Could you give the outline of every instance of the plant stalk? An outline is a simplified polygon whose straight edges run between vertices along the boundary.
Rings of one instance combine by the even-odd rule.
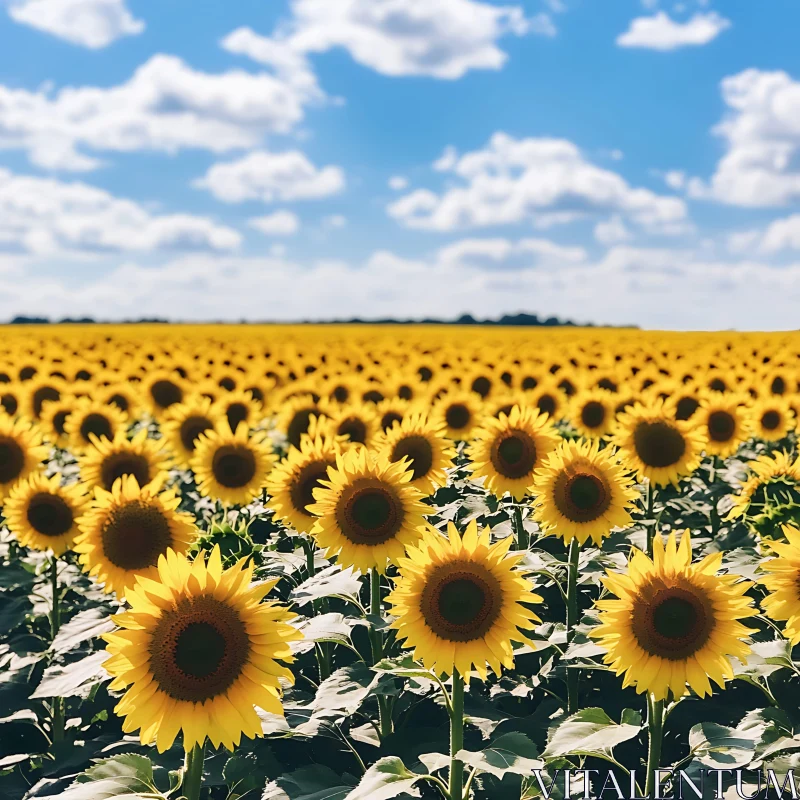
[[[392,706],[390,697],[378,695],[379,722],[379,733],[382,740],[393,732],[393,723],[391,710]],[[370,615],[377,620],[382,614],[380,574],[377,569],[373,568],[370,571]],[[371,625],[370,635],[373,663],[377,663],[383,658],[383,632]]]
[[[523,523],[522,508],[518,504],[514,506],[513,515],[513,523],[516,536],[516,542],[517,550],[525,551],[529,549],[530,543],[530,538],[528,532],[525,528]]]
[[[571,642],[574,635],[574,629],[578,621],[578,570],[581,547],[578,538],[572,538],[570,542],[568,561],[567,590],[567,613],[566,617],[567,641]],[[567,668],[567,710],[570,714],[578,712],[578,698],[579,670]]]
[[[647,502],[646,519],[653,524],[647,526],[647,555],[652,558],[653,554],[653,544],[656,532],[656,526],[654,516],[654,502],[656,489],[652,482],[648,480]]]
[[[454,669],[452,681],[451,704],[452,708],[450,716],[451,725],[450,736],[450,762],[448,791],[450,800],[463,800],[464,784],[464,764],[454,756],[463,748],[464,730],[464,681],[458,670]]]
[[[60,611],[60,600],[58,584],[58,558],[54,553],[50,562],[50,582],[52,594],[50,620],[51,642],[55,640],[59,630],[61,618]],[[62,741],[64,737],[65,719],[64,701],[62,697],[54,697],[52,703],[52,716],[51,739],[53,744]]]
[[[652,693],[648,693],[647,705],[648,709],[647,721],[648,729],[648,753],[645,792],[645,797],[653,797],[655,788],[655,771],[660,768],[664,721],[664,700],[655,700]]]
[[[204,744],[195,744],[191,751],[188,751],[185,756],[184,775],[184,779],[182,793],[186,798],[186,800],[199,800],[202,785],[204,756]]]

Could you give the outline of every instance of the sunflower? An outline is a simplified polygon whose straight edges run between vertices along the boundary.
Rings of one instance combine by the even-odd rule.
[[[65,448],[68,443],[68,436],[65,429],[65,422],[74,408],[77,398],[72,395],[64,394],[58,401],[46,401],[43,405],[40,420],[40,425],[48,442],[60,448]]]
[[[643,404],[638,402],[617,417],[617,425],[612,440],[620,449],[623,463],[638,475],[639,480],[648,479],[657,486],[665,486],[670,483],[677,486],[680,479],[692,473],[700,463],[700,455],[705,445],[705,438],[701,431],[689,423],[674,419],[665,408],[662,399]]]
[[[74,452],[79,453],[84,451],[90,446],[94,444],[92,436],[99,440],[112,440],[120,432],[125,433],[127,426],[127,415],[114,405],[108,405],[96,400],[87,397],[77,399],[74,404],[73,409],[64,422],[64,431]]]
[[[430,417],[436,422],[443,422],[446,428],[448,437],[458,441],[464,441],[469,439],[472,431],[477,425],[483,414],[483,402],[479,395],[471,391],[455,390],[449,390],[434,403]]]
[[[267,477],[276,459],[268,446],[257,438],[248,436],[247,426],[241,423],[233,433],[225,422],[206,432],[197,441],[191,464],[201,494],[228,505],[246,505],[259,495],[266,482]]]
[[[691,419],[700,407],[702,391],[693,380],[682,384],[674,383],[670,388],[670,394],[669,398],[666,402],[666,407],[670,410],[671,414],[675,419],[685,421]]]
[[[375,412],[379,423],[380,431],[386,433],[392,428],[395,422],[401,422],[409,412],[411,408],[411,403],[407,400],[399,398],[387,398],[379,403],[375,408]]]
[[[156,581],[139,578],[128,594],[130,609],[112,617],[121,630],[103,634],[110,657],[103,666],[115,678],[108,687],[112,690],[127,690],[114,711],[125,718],[122,728],[126,734],[138,730],[142,745],[155,743],[159,753],[170,749],[179,731],[183,732],[183,748],[188,752],[208,738],[215,748],[222,745],[231,750],[240,743],[242,733],[250,739],[264,734],[255,706],[282,716],[281,681],[294,682],[291,671],[278,662],[293,662],[289,643],[304,638],[291,623],[293,615],[275,602],[261,602],[279,580],[251,584],[254,568],[245,558],[223,571],[218,545],[206,561],[201,553],[191,562],[170,549],[158,559]]]
[[[571,423],[582,436],[589,438],[601,438],[612,429],[615,417],[615,408],[619,398],[612,392],[597,388],[578,392],[571,400],[569,407],[569,418]]]
[[[473,440],[468,449],[471,464],[467,465],[475,479],[485,477],[485,487],[499,498],[507,492],[516,500],[521,500],[527,493],[536,469],[547,455],[557,446],[560,438],[547,416],[538,412],[535,408],[514,406],[509,415],[501,414],[498,418],[486,417],[479,428],[473,432]]]
[[[287,457],[276,466],[268,478],[267,490],[271,498],[268,506],[274,510],[276,519],[302,533],[309,533],[317,518],[308,509],[314,503],[313,490],[322,485],[320,481],[327,478],[328,468],[335,468],[337,454],[342,450],[335,439],[323,432],[317,432],[317,426],[312,426],[311,433],[302,435],[299,448],[290,447]]]
[[[530,490],[534,496],[534,517],[544,532],[562,537],[567,544],[575,537],[582,546],[590,537],[597,546],[615,528],[624,528],[631,524],[629,510],[638,496],[631,479],[620,465],[612,448],[600,449],[597,441],[564,441],[544,459],[543,463],[537,470]]]
[[[170,407],[183,401],[186,392],[184,379],[175,371],[166,369],[150,371],[142,381],[141,386],[142,393],[154,416],[158,418]]]
[[[41,418],[43,407],[46,402],[57,401],[67,392],[66,382],[60,378],[45,376],[37,376],[24,384],[25,394],[21,404],[20,413],[37,420]]]
[[[289,444],[295,447],[299,447],[302,434],[307,432],[312,418],[322,416],[318,402],[311,394],[300,394],[302,395],[287,398],[281,404],[275,423],[276,428],[286,435]]]
[[[115,592],[121,599],[134,584],[137,575],[156,579],[158,559],[170,548],[184,554],[191,546],[198,534],[192,514],[177,511],[181,499],[173,490],[160,492],[158,481],[141,488],[132,475],[124,475],[115,482],[111,492],[95,487],[95,497],[88,511],[77,520],[80,530],[73,549],[80,554],[80,562],[84,571],[101,583],[106,592]]]
[[[232,390],[224,393],[215,403],[212,413],[227,419],[230,429],[235,430],[240,423],[245,423],[246,427],[253,428],[260,422],[263,416],[261,403],[254,398],[250,392],[239,390]]]
[[[149,439],[147,429],[142,429],[130,441],[124,432],[118,432],[113,440],[93,438],[93,445],[79,457],[80,472],[82,480],[91,487],[99,486],[107,491],[111,491],[116,480],[124,475],[132,475],[141,488],[157,479],[164,481],[170,465],[163,447],[163,441]]]
[[[134,419],[138,416],[142,408],[142,402],[140,393],[134,385],[118,380],[113,380],[106,386],[100,386],[94,394],[95,398],[108,405],[114,405]]]
[[[5,383],[0,386],[0,412],[3,411],[10,416],[16,416],[20,406],[20,402],[24,394],[24,384]]]
[[[384,573],[388,562],[396,563],[403,554],[405,547],[417,541],[424,516],[430,509],[421,502],[422,492],[409,484],[413,476],[404,460],[393,464],[384,457],[374,457],[364,448],[357,448],[337,456],[335,469],[329,469],[327,480],[320,481],[321,487],[313,489],[315,503],[306,509],[319,518],[311,530],[319,545],[331,555],[336,555],[338,563],[343,567],[353,566],[363,572],[373,567]]]
[[[770,592],[762,601],[762,608],[771,619],[778,621],[787,621],[783,634],[793,646],[800,642],[800,529],[786,524],[782,529],[787,542],[773,541],[764,543],[777,556],[761,561],[760,568],[769,574],[759,580]]]
[[[701,697],[712,693],[709,678],[723,688],[725,680],[734,678],[730,655],[745,660],[751,649],[743,640],[753,631],[738,621],[757,614],[745,592],[753,585],[736,575],[718,575],[724,553],[716,552],[693,564],[690,535],[687,529],[677,547],[674,531],[665,544],[659,535],[654,538],[653,561],[635,547],[626,574],[608,572],[602,583],[619,599],[597,600],[601,623],[590,634],[606,652],[604,660],[617,675],[624,675],[623,688],[634,685],[638,693],[651,692],[656,700],[665,699],[670,689],[677,699],[687,693],[686,683]]]
[[[564,393],[559,387],[557,381],[550,377],[539,382],[535,389],[530,392],[530,399],[525,402],[531,405],[541,413],[550,417],[554,422],[562,418],[567,405],[567,399]]]
[[[361,402],[338,404],[328,402],[321,404],[321,408],[326,417],[327,425],[331,435],[342,438],[343,442],[349,445],[362,445],[369,448],[379,430],[378,418],[373,404]]]
[[[14,419],[0,415],[0,500],[3,500],[14,486],[33,472],[42,468],[42,462],[49,456],[49,448],[41,444],[42,440],[41,433],[37,427],[32,427],[30,422],[23,419]]]
[[[533,585],[515,569],[524,553],[508,553],[513,537],[507,537],[491,545],[488,526],[479,532],[474,519],[461,537],[451,521],[446,537],[427,525],[419,542],[408,547],[407,556],[399,559],[399,572],[394,589],[387,597],[394,620],[391,625],[406,648],[413,649],[413,657],[439,675],[450,675],[455,670],[467,680],[473,671],[484,681],[487,676],[487,666],[499,676],[502,667],[513,668],[513,642],[527,643],[528,639],[522,631],[534,628],[541,620],[526,605],[542,601],[533,591]]]
[[[72,547],[75,537],[78,533],[77,518],[83,514],[88,504],[85,488],[81,483],[62,487],[60,474],[47,478],[41,473],[33,473],[26,479],[17,483],[6,498],[3,508],[6,525],[10,531],[23,546],[38,550],[51,550],[58,557]]]
[[[443,424],[430,422],[423,412],[412,412],[383,435],[376,444],[376,451],[391,462],[399,462],[405,458],[410,462],[409,467],[412,471],[411,485],[416,487],[426,495],[430,495],[439,487],[447,484],[447,469],[452,467],[456,452],[448,438]]]
[[[161,425],[162,434],[171,448],[176,461],[181,467],[189,467],[196,448],[198,438],[204,433],[213,429],[219,421],[211,399],[198,394],[187,397],[183,403],[173,405],[164,413]]]
[[[707,454],[725,458],[735,453],[741,443],[748,438],[750,424],[746,398],[734,392],[707,392],[703,397],[699,408],[693,417],[693,421],[706,434],[707,440],[705,447]]]
[[[777,395],[773,395],[754,402],[749,410],[750,426],[755,436],[763,440],[772,442],[781,440],[791,431],[796,428],[795,415],[788,399]]]

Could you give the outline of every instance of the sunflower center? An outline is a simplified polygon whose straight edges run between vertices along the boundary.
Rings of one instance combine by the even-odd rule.
[[[536,464],[537,454],[535,442],[529,434],[519,429],[511,429],[493,443],[490,453],[490,460],[495,470],[505,478],[518,479],[530,474]]]
[[[707,643],[715,624],[712,603],[703,590],[685,581],[679,584],[668,585],[659,579],[642,588],[632,610],[632,631],[640,646],[649,654],[672,660],[681,660],[689,657],[700,650]]]
[[[356,417],[350,417],[340,423],[337,429],[337,434],[348,437],[351,442],[364,444],[367,436],[367,427],[363,420]]]
[[[779,426],[781,419],[779,412],[773,410],[769,410],[762,415],[761,422],[763,428],[771,431],[777,429]]]
[[[483,398],[487,398],[492,386],[491,380],[483,376],[478,377],[472,382],[471,389]]]
[[[167,408],[170,406],[181,402],[183,398],[183,393],[180,387],[171,381],[162,379],[156,381],[152,386],[150,390],[151,395],[156,405],[163,409]]]
[[[362,399],[366,402],[370,402],[376,404],[380,402],[385,398],[382,392],[376,389],[371,389],[366,392],[362,395]]]
[[[727,385],[722,379],[718,378],[714,378],[709,384],[709,388],[713,391],[725,392],[727,389]]]
[[[243,403],[236,402],[230,404],[227,409],[226,414],[231,431],[235,431],[238,425],[242,422],[247,421],[249,414],[249,408]]]
[[[537,402],[537,407],[539,411],[548,415],[552,416],[556,409],[556,400],[550,395],[544,393]]]
[[[503,598],[501,586],[495,577],[481,565],[464,562],[456,562],[437,568],[431,573],[421,595],[421,610],[428,627],[439,637],[449,641],[466,642],[481,638],[490,630],[500,614]]]
[[[230,392],[234,391],[236,387],[236,383],[232,377],[228,376],[222,378],[219,382],[219,386]]]
[[[316,408],[308,408],[297,411],[293,416],[287,428],[287,438],[290,444],[297,448],[300,447],[301,436],[308,431],[309,426],[312,415],[316,413]]]
[[[22,471],[25,463],[25,456],[24,452],[20,446],[14,439],[7,437],[0,437],[0,483],[9,483],[18,477]]]
[[[601,426],[605,420],[606,410],[602,403],[595,401],[590,401],[583,406],[581,413],[581,419],[583,424],[588,428],[596,428]]]
[[[676,411],[676,419],[684,421],[690,419],[699,407],[699,402],[696,398],[689,396],[684,396],[678,401]]]
[[[634,443],[637,454],[643,463],[648,467],[661,468],[668,467],[680,461],[686,451],[686,443],[681,432],[664,421],[644,422],[639,423],[634,433]]]
[[[708,420],[708,429],[711,439],[718,442],[727,442],[732,438],[735,432],[736,425],[734,417],[727,411],[718,410],[711,413]]]
[[[342,385],[338,385],[340,386],[335,387],[331,394],[332,394],[333,399],[340,403],[344,403],[349,399],[350,393],[347,387]]]
[[[390,459],[393,463],[399,461],[406,456],[411,462],[413,476],[412,480],[416,480],[428,474],[433,464],[433,449],[430,443],[423,435],[412,435],[400,440],[393,448]]]
[[[196,446],[196,439],[205,432],[213,428],[211,421],[205,417],[199,416],[187,417],[181,424],[180,429],[180,438],[183,446],[188,452],[193,452]]]
[[[786,384],[783,378],[776,376],[773,380],[771,384],[771,391],[773,394],[782,395],[786,390]]]
[[[239,488],[247,485],[254,477],[256,470],[256,461],[254,453],[246,447],[235,445],[226,445],[221,447],[215,452],[212,463],[212,470],[215,480],[221,485],[227,488]]]
[[[127,398],[122,394],[116,393],[111,396],[108,400],[108,404],[114,405],[122,411],[127,412],[129,408],[129,402]]]
[[[49,386],[43,386],[36,390],[33,395],[33,408],[34,416],[38,419],[41,414],[43,404],[47,401],[55,401],[60,399],[60,393],[56,388]]]
[[[454,430],[459,430],[465,428],[469,423],[471,416],[470,410],[464,404],[458,403],[453,403],[446,411],[445,417],[448,427]]]
[[[337,522],[344,536],[352,542],[358,544],[377,545],[392,539],[402,527],[404,516],[402,503],[389,486],[378,481],[356,482],[343,492],[337,505]]]
[[[175,700],[202,703],[226,692],[241,675],[250,653],[250,640],[245,627],[237,611],[222,601],[204,595],[198,597],[182,599],[175,608],[164,611],[153,633],[148,650],[152,675],[160,689]]]
[[[29,523],[39,534],[49,537],[58,537],[68,532],[73,524],[73,514],[71,508],[60,496],[47,493],[38,493],[29,500],[27,511],[27,519]]]
[[[296,476],[290,490],[290,497],[292,505],[295,509],[309,516],[313,516],[306,511],[307,507],[315,502],[313,492],[315,488],[322,487],[320,481],[327,478],[327,471],[329,466],[335,466],[335,462],[331,460],[313,462],[303,467]]]
[[[142,570],[157,564],[159,555],[165,552],[172,544],[172,535],[168,521],[159,509],[140,500],[135,500],[112,510],[109,514],[102,529],[101,536],[104,556],[116,566],[125,570]]]
[[[600,476],[587,472],[563,471],[557,478],[554,485],[553,498],[556,506],[562,515],[572,522],[590,522],[601,517],[611,504],[611,492],[607,482]]]
[[[65,432],[65,423],[70,412],[63,410],[56,413],[53,418],[52,423],[54,429],[59,435],[63,435]]]
[[[80,434],[84,441],[89,442],[89,435],[93,434],[100,439],[105,438],[109,439],[113,438],[113,434],[110,421],[104,415],[97,413],[90,413],[83,420],[80,427]]]
[[[146,457],[135,453],[124,452],[112,454],[105,458],[101,466],[101,482],[106,491],[111,491],[115,481],[125,475],[133,475],[140,487],[145,486],[151,480],[149,463]]]
[[[12,416],[16,413],[18,406],[18,399],[12,394],[5,393],[0,400],[0,403],[7,413]]]
[[[392,428],[395,422],[402,422],[402,415],[394,411],[386,412],[381,419],[381,429],[385,432]]]

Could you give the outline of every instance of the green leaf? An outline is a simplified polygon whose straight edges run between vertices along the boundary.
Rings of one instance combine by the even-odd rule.
[[[267,784],[260,800],[343,800],[353,790],[354,782],[348,782],[345,776],[340,777],[330,769],[322,765],[314,765],[301,768]]]
[[[61,654],[70,650],[79,644],[102,634],[114,630],[115,626],[109,615],[101,608],[91,608],[80,612],[62,626],[52,644],[51,649],[54,653]]]
[[[299,627],[305,638],[297,642],[292,643],[292,650],[297,653],[312,650],[316,642],[326,641],[349,644],[351,630],[343,615],[339,613],[328,613],[305,620]]]
[[[228,759],[223,769],[223,779],[230,789],[228,800],[233,800],[248,795],[255,799],[254,792],[262,788],[267,780],[267,773],[279,774],[281,769],[271,752],[267,749],[263,754],[249,753],[237,753]]]
[[[706,766],[717,769],[724,768],[740,768],[746,766],[752,759],[760,732],[755,735],[711,722],[702,722],[692,727],[689,734],[689,744],[696,759]]]
[[[579,711],[560,722],[550,730],[548,744],[541,758],[547,761],[569,755],[593,756],[613,761],[613,748],[618,744],[636,737],[641,729],[641,722],[635,724],[634,719],[623,715],[623,723],[615,723],[602,708],[587,708]]]
[[[359,575],[352,568],[342,569],[338,565],[333,565],[324,569],[295,588],[290,595],[291,601],[298,606],[302,606],[321,598],[336,596],[354,600],[358,598],[361,586]]]
[[[401,794],[406,794],[419,798],[419,791],[413,787],[421,776],[408,770],[401,759],[395,756],[387,756],[379,760],[368,769],[361,779],[357,787],[346,796],[346,800],[387,800]]]
[[[20,596],[10,600],[4,600],[0,613],[0,630],[4,630],[10,632],[22,624],[28,614],[32,612],[32,605],[30,599],[26,596]]]
[[[56,665],[47,668],[44,672],[41,683],[30,698],[67,697],[82,694],[85,689],[110,678],[108,674],[102,667],[103,662],[107,660],[109,656],[105,650],[95,652],[84,658],[66,666]]]
[[[410,656],[406,656],[400,659],[384,659],[373,666],[374,671],[388,674],[400,677],[421,679],[429,681],[436,681],[436,676],[417,662]]]
[[[536,758],[538,754],[535,745],[525,734],[512,732],[500,736],[492,742],[490,746],[481,751],[477,752],[462,750],[458,752],[457,757],[466,764],[475,768],[481,772],[486,772],[502,779],[507,773],[528,776],[532,774],[532,770],[543,767],[543,762]]]

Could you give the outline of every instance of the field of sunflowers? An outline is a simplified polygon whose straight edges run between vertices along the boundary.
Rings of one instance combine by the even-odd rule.
[[[796,334],[670,334],[629,330],[353,326],[94,326],[6,327],[0,347],[0,798],[248,800],[384,800],[395,797],[505,799],[655,796],[659,767],[696,783],[700,797],[753,795],[800,762],[800,666],[791,655],[800,638],[800,462],[796,448],[800,404],[800,337]]]

